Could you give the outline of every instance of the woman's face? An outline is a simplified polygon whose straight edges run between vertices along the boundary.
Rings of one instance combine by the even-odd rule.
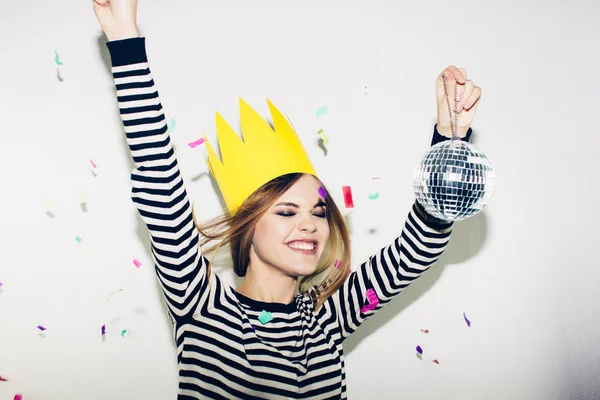
[[[315,272],[320,257],[328,240],[330,233],[325,204],[318,192],[320,184],[316,178],[310,175],[304,175],[274,203],[258,221],[255,227],[251,252],[254,252],[260,262],[266,266],[280,271],[285,275],[295,277],[309,275]]]

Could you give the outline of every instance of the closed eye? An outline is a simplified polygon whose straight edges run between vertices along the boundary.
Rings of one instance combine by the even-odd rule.
[[[297,214],[293,212],[281,211],[279,212],[276,213],[276,214],[283,217],[292,217],[296,215]],[[325,219],[326,217],[327,219],[327,214],[323,212],[318,212],[320,213],[314,213],[313,215],[319,218]]]

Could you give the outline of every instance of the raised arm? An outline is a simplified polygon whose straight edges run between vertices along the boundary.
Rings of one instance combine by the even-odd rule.
[[[137,27],[131,25],[131,15],[135,16],[136,0],[112,0],[108,2],[94,1],[94,9],[109,40],[107,44],[111,57],[113,74],[119,108],[129,148],[136,167],[131,173],[132,198],[150,234],[152,253],[159,282],[164,292],[171,315],[177,320],[184,318],[192,312],[206,292],[207,282],[207,261],[199,251],[199,236],[192,217],[192,210],[169,135],[161,103],[148,64],[144,38],[136,37]]]
[[[400,293],[439,259],[449,241],[453,223],[441,221],[427,214],[420,204],[416,200],[405,220],[401,233],[391,244],[383,248],[360,265],[356,271],[352,272],[346,281],[323,305],[319,311],[318,318],[322,326],[339,345],[358,328],[363,322]],[[379,300],[375,308],[364,307],[370,303],[367,292],[371,288]],[[449,138],[442,136],[434,127],[432,145]],[[472,132],[470,128],[465,139],[469,139]]]

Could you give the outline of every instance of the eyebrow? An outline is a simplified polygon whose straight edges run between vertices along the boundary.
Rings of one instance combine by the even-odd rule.
[[[281,202],[275,205],[276,206],[287,206],[291,207],[300,208],[296,203],[290,202]],[[326,203],[322,200],[320,200],[312,207],[314,208],[323,207],[327,207]]]

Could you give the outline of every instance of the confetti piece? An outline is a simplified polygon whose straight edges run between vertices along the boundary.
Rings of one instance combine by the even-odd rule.
[[[142,266],[142,263],[136,259],[133,259],[133,262],[136,267],[139,268]]]
[[[17,394],[15,395],[13,400],[22,400],[23,398],[22,394]]]
[[[103,336],[107,335],[106,334],[106,325],[102,325],[101,330],[102,337]]]
[[[172,118],[168,121],[167,126],[169,132],[173,132],[175,128],[176,124],[176,122],[174,118]]]
[[[2,377],[1,375],[0,377],[0,381],[5,381],[3,382],[9,381],[7,379]]]
[[[354,208],[354,206],[351,188],[350,186],[342,186],[342,188],[344,199],[345,207],[348,208]]]
[[[326,197],[326,192],[324,188],[323,187],[319,187],[318,192],[319,196],[323,199],[327,198]]]
[[[317,118],[318,118],[325,115],[328,111],[326,106],[322,106],[324,107],[320,107],[316,112],[316,114]]]
[[[256,327],[253,325],[251,325],[254,332],[256,332]]]
[[[47,329],[43,326],[39,325],[37,327],[40,331],[44,331]]]
[[[273,318],[271,313],[264,310],[263,310],[259,316],[258,318],[261,323],[262,324],[264,325],[265,324],[272,320]]]
[[[89,160],[91,164],[94,169],[97,168],[97,164],[95,164],[91,159]]]
[[[56,65],[62,65],[64,64],[60,61],[58,53],[55,51],[54,50],[55,57],[55,61]]]
[[[47,209],[52,209],[54,208],[54,204],[49,200],[45,200],[45,203],[44,203]]]
[[[205,140],[204,138],[201,138],[197,140],[192,142],[188,143],[188,145],[190,148],[194,148],[202,144]]]
[[[334,267],[335,265],[335,268],[339,269],[341,265],[341,261],[338,259],[336,259],[335,262]]]
[[[440,364],[438,360],[436,359],[435,359],[431,361],[433,361],[433,362],[439,365]]]
[[[469,327],[471,326],[471,322],[470,321],[467,317],[465,313],[463,313],[463,316],[465,321]]]
[[[126,329],[123,329],[120,334],[123,338],[124,336],[127,331]]]
[[[323,130],[324,129],[320,129],[317,133],[317,134],[323,143],[323,144],[327,144],[328,142],[328,137]]]
[[[84,192],[80,192],[79,196],[80,202],[81,203],[87,203],[87,197],[85,193]]]
[[[76,235],[75,239],[79,244],[82,240],[82,238],[80,236]]]
[[[422,355],[423,353],[423,352],[422,348],[418,345],[417,344],[416,350],[418,353]]]
[[[377,192],[372,192],[374,193],[369,193],[368,195],[369,199],[373,200],[378,198],[379,197],[379,193]]]
[[[367,299],[368,297],[369,304],[366,305],[362,307],[360,311],[363,313],[375,309],[378,304],[379,304],[379,300],[373,289],[368,289],[366,293]]]
[[[429,330],[427,329],[421,329],[421,332],[428,334],[429,332]]]
[[[4,285],[2,284],[4,283],[0,282],[0,288]]]
[[[381,178],[378,176],[376,176],[371,179],[375,180],[379,180]]]

